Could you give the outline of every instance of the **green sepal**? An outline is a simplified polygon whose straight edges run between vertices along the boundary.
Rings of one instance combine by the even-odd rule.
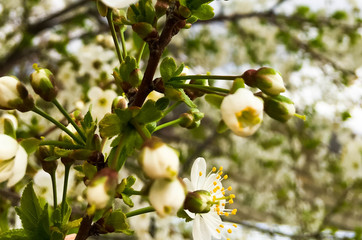
[[[54,228],[51,229],[50,240],[63,240],[65,237],[65,235],[58,229],[54,227]]]
[[[20,145],[24,148],[28,155],[29,154],[30,154],[36,151],[37,147],[39,146],[40,140],[35,138],[27,138],[23,140],[20,143]]]
[[[186,222],[189,222],[193,220],[185,211],[184,209],[180,209],[177,213],[177,215],[180,219],[181,218],[185,219]]]
[[[206,94],[205,96],[205,100],[211,105],[217,108],[218,109],[220,109],[222,101],[223,101],[224,97],[225,96],[221,96],[216,94]]]
[[[108,214],[110,215],[105,218],[105,226],[108,231],[113,232],[120,232],[125,233],[129,231],[129,224],[128,224],[126,215],[119,209],[118,209]]]
[[[9,136],[15,139],[16,139],[16,132],[11,120],[6,118],[4,118],[4,134]]]
[[[178,101],[182,101],[191,108],[197,108],[197,106],[188,96],[184,91],[183,89],[177,89],[171,86],[165,86],[165,96],[173,100]]]
[[[93,178],[97,172],[97,170],[96,166],[93,165],[87,162],[84,162],[83,167],[83,172],[85,175],[87,179],[93,179]]]
[[[102,17],[105,17],[107,14],[108,8],[105,4],[104,5],[102,1],[98,0],[97,1],[97,9],[99,13]]]
[[[121,121],[117,114],[113,114],[107,113],[102,119],[99,123],[99,128],[100,134],[102,138],[107,137],[112,137],[121,133]]]
[[[90,112],[91,112],[91,106],[88,111],[84,117],[83,122],[82,120],[81,124],[84,130],[85,129],[90,128],[92,125],[93,119]]]
[[[124,203],[130,207],[133,207],[134,205],[134,204],[130,197],[127,195],[123,193],[121,193],[122,199]]]
[[[227,131],[228,129],[228,128],[224,121],[222,120],[221,120],[218,125],[216,130],[217,130],[218,133],[223,133]]]
[[[233,84],[230,90],[230,94],[234,94],[237,90],[241,88],[245,88],[245,84],[243,79],[241,78],[236,78],[233,82]]]

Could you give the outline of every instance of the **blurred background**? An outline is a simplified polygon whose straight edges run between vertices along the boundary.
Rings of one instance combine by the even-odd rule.
[[[181,31],[173,40],[167,49],[167,54],[186,65],[188,74],[206,74],[238,75],[249,69],[264,66],[272,67],[280,71],[288,89],[285,95],[293,100],[299,114],[306,115],[306,121],[295,118],[285,124],[276,122],[265,116],[263,124],[256,134],[246,139],[237,137],[229,132],[220,134],[215,131],[221,115],[201,98],[194,101],[206,115],[200,127],[191,131],[185,129],[165,128],[157,134],[180,151],[183,168],[179,176],[188,177],[191,165],[197,157],[205,157],[212,166],[223,166],[230,179],[224,184],[231,184],[236,196],[234,207],[238,209],[238,214],[226,220],[240,224],[234,239],[362,239],[362,71],[362,0],[231,0],[226,1],[214,1],[215,19],[194,23],[190,29]],[[95,85],[106,91],[113,82],[112,70],[118,62],[107,22],[99,15],[94,0],[0,0],[0,75],[14,75],[28,84],[33,62],[50,69],[55,75],[60,88],[59,101],[69,110],[86,108],[91,100],[89,89]],[[128,237],[121,234],[108,239],[190,239],[191,226],[176,219],[159,219],[154,213],[130,219],[137,236]],[[50,125],[31,114],[13,113],[20,123],[16,134],[21,138],[32,136],[51,136],[54,132]],[[1,218],[15,214],[7,210],[9,206],[18,204],[18,196],[14,189],[5,189],[1,184],[0,211]],[[135,54],[142,41],[128,28],[125,33],[128,51]],[[78,188],[74,187],[72,200],[80,215],[85,207]],[[35,161],[30,161],[27,174],[30,178],[35,176],[39,168]],[[137,164],[131,162],[126,167],[133,172],[139,172]],[[52,113],[51,107],[37,98],[38,103]],[[229,83],[213,80],[212,85],[224,86]],[[45,186],[39,186],[39,194],[45,194]],[[75,175],[74,186],[80,182]],[[178,117],[177,111],[170,119]],[[139,206],[146,203],[139,199]],[[147,60],[147,49],[143,61]],[[62,117],[54,112],[54,117]],[[18,223],[14,217],[12,224]],[[181,105],[179,113],[184,112]]]

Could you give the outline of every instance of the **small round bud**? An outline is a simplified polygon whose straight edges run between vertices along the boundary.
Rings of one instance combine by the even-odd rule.
[[[184,204],[184,209],[186,209],[194,213],[206,213],[210,211],[210,209],[214,204],[212,200],[213,200],[210,192],[205,190],[198,190],[193,192],[189,192],[186,197]]]
[[[277,71],[271,68],[266,67],[262,67],[257,70],[249,70],[245,72],[242,76],[242,77],[245,81],[246,84],[252,87],[256,87],[258,88],[264,93],[268,95],[274,96],[278,95],[286,90],[284,84],[283,80],[280,73]]]
[[[265,97],[264,100],[264,111],[272,118],[279,121],[284,122],[288,121],[291,118],[295,115],[295,108],[294,103],[288,98],[284,96],[280,95],[279,96],[273,97]]]
[[[150,24],[146,22],[137,22],[139,23],[132,24],[132,27],[133,31],[137,33],[141,38],[142,39],[147,42],[150,39],[156,38],[158,35],[158,33],[156,29]]]
[[[145,142],[140,153],[139,162],[145,174],[152,179],[165,178],[172,179],[176,177],[178,173],[179,169],[179,159],[177,154],[175,150],[165,144],[159,139],[155,137],[152,137]]]
[[[169,6],[169,4],[170,0],[157,0],[156,4],[155,5],[156,16],[159,18],[165,14]]]
[[[168,215],[175,215],[182,206],[184,202],[185,198],[185,189],[182,183],[177,179],[172,180],[164,179],[156,179],[153,183],[150,189],[149,196],[149,200],[151,204],[155,209],[159,216],[164,217]]]
[[[57,168],[57,163],[56,159],[51,159],[49,158],[54,156],[54,150],[52,147],[48,146],[39,146],[38,150],[37,148],[36,156],[37,158],[40,162],[44,171],[50,174],[54,173]]]
[[[16,109],[22,112],[26,112],[31,110],[34,106],[34,101],[31,95],[28,94],[28,91],[24,85],[17,78],[8,76],[0,77],[0,109],[7,110],[11,110]]]
[[[143,77],[142,74],[141,70],[139,69],[135,69],[130,73],[129,78],[129,83],[134,87],[138,87],[141,82]]]
[[[87,191],[87,200],[89,204],[94,205],[96,209],[102,209],[108,206],[113,198],[115,193],[116,188],[118,179],[118,173],[110,168],[104,168],[96,174],[89,184]]]
[[[36,63],[35,65],[34,63],[33,67],[35,71],[30,75],[30,80],[32,87],[37,94],[46,101],[51,101],[55,99],[57,95],[58,90],[55,84],[54,76],[51,71],[45,68],[39,68]]]
[[[115,109],[126,109],[128,105],[127,100],[122,96],[118,96],[113,100],[112,105],[112,113],[113,113]]]
[[[190,113],[184,113],[180,115],[180,122],[179,124],[181,127],[188,128],[193,125],[195,118],[194,120],[194,116]]]

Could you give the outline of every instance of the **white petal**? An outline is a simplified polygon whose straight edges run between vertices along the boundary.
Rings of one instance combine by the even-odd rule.
[[[100,88],[95,86],[95,87],[90,88],[87,94],[91,101],[91,103],[93,99],[97,99],[102,96],[103,92],[104,91]]]
[[[185,210],[186,214],[191,218],[194,219],[196,216],[196,214],[189,211],[190,210]]]
[[[0,182],[4,182],[4,181],[8,180],[12,173],[12,169],[14,164],[13,160],[8,160],[10,161],[0,161]]]
[[[216,185],[221,185],[220,188],[221,190],[222,186],[220,182],[216,177],[218,176],[218,175],[214,173],[212,174],[211,174],[207,177],[205,181],[204,186],[202,186],[202,189],[210,191],[214,189],[216,186],[212,183],[216,182],[218,184]]]
[[[138,1],[139,0],[102,0],[103,3],[108,6],[114,8],[123,8],[129,6],[129,5],[134,3]]]
[[[24,176],[26,171],[27,165],[27,160],[28,156],[24,148],[19,145],[18,152],[17,150],[16,156],[14,160],[13,173],[9,180],[7,184],[8,187],[10,187],[14,185],[21,180]]]
[[[205,159],[200,157],[201,158],[197,158],[194,163],[191,170],[191,182],[194,188],[194,190],[199,190],[204,185],[206,174],[206,163]]]
[[[193,232],[192,230],[193,238],[195,240],[209,240],[211,239],[211,235],[208,228],[205,223],[202,217],[198,214],[197,214],[194,220],[193,227]]]
[[[9,136],[4,134],[0,134],[0,161],[10,159],[14,157],[18,149],[19,145],[16,140]]]
[[[217,213],[212,211],[206,214],[202,214],[202,216],[206,226],[208,227],[212,235],[213,236],[218,239],[222,238],[221,237],[221,234],[216,231],[216,229],[220,229],[220,225],[222,224],[222,221]]]
[[[195,191],[190,180],[186,178],[184,178],[183,181],[185,183],[187,191],[193,192],[194,191]]]

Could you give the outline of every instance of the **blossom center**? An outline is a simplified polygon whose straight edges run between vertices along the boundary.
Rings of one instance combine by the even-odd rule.
[[[261,122],[258,111],[256,109],[249,106],[239,112],[235,113],[235,115],[236,117],[240,128],[244,128],[246,127],[253,126]]]

